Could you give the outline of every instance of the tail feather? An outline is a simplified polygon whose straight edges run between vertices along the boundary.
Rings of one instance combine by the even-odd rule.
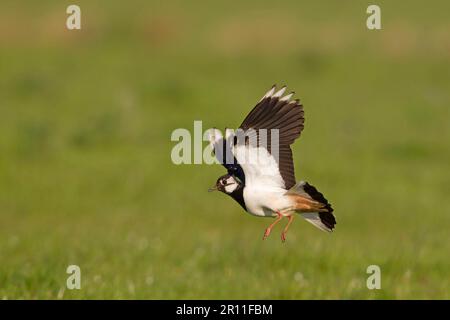
[[[334,224],[330,224],[325,222],[323,222],[327,220],[323,220],[319,213],[315,212],[310,212],[306,213],[301,213],[302,217],[307,221],[312,224],[316,227],[323,231],[330,232],[334,229]],[[330,214],[333,218],[335,217],[331,214]]]
[[[335,216],[333,214],[333,209],[327,199],[313,186],[306,182],[302,181],[298,183],[287,192],[288,195],[294,196],[296,204],[296,208],[307,221],[322,230],[330,232],[334,229],[336,222]]]

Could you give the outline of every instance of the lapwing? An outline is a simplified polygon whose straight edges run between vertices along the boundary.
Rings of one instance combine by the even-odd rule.
[[[334,229],[336,222],[331,205],[323,195],[315,187],[304,181],[296,183],[292,153],[290,146],[300,135],[304,127],[304,111],[299,99],[292,100],[294,91],[284,96],[286,85],[277,91],[275,84],[262,98],[247,116],[237,131],[242,135],[227,130],[224,138],[218,129],[209,130],[209,139],[217,158],[227,168],[228,173],[218,178],[216,184],[209,191],[218,190],[230,196],[241,205],[244,210],[255,216],[276,218],[274,222],[265,230],[263,240],[269,236],[273,227],[285,217],[288,221],[281,235],[282,242],[286,241],[286,234],[296,214],[299,214],[309,222],[321,230],[330,232]]]

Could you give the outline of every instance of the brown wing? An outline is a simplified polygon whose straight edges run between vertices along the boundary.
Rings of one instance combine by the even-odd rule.
[[[271,142],[270,129],[279,129],[279,154],[278,163],[281,176],[284,181],[286,189],[289,189],[296,184],[292,154],[290,146],[300,135],[304,127],[304,110],[298,99],[290,101],[294,93],[293,92],[283,97],[282,96],[287,87],[282,87],[279,91],[275,92],[276,86],[274,85],[246,117],[240,127],[245,131],[252,128],[258,136],[258,146],[259,144],[259,129],[264,129],[268,130],[268,134],[267,141]],[[270,142],[268,144],[268,151],[271,152]]]

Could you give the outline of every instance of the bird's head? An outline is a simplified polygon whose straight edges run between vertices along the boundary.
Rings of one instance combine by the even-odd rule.
[[[220,191],[226,194],[231,194],[241,187],[242,187],[242,183],[239,180],[239,179],[232,175],[228,174],[227,174],[218,178],[218,179],[215,185],[207,191]]]

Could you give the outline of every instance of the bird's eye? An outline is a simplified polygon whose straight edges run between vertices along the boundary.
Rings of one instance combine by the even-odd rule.
[[[226,179],[222,179],[221,183],[223,184],[221,185],[225,185],[226,183]]]

